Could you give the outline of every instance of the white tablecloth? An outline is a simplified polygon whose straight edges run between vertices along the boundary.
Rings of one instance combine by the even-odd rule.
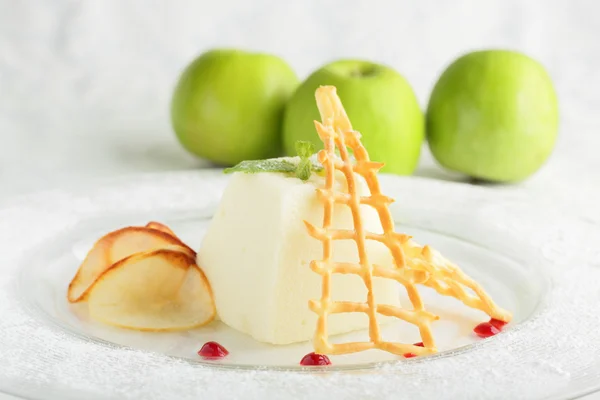
[[[169,124],[168,107],[172,88],[181,69],[200,52],[215,46],[239,47],[275,53],[287,59],[302,78],[325,62],[342,57],[360,57],[386,63],[401,71],[412,84],[423,106],[433,85],[443,68],[462,52],[481,48],[500,47],[521,50],[540,60],[549,70],[559,94],[561,113],[561,133],[555,152],[544,168],[532,178],[518,185],[495,187],[501,196],[504,191],[520,191],[538,202],[551,204],[592,223],[600,223],[600,121],[597,116],[600,105],[600,2],[577,0],[493,0],[422,1],[417,2],[348,0],[288,2],[273,0],[172,1],[20,1],[0,0],[0,198],[89,179],[152,171],[191,169],[208,165],[187,154],[176,141]],[[440,179],[464,179],[439,169],[425,149],[417,175]]]

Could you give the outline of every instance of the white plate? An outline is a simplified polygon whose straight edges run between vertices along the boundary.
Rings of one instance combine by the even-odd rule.
[[[458,263],[493,295],[499,304],[515,313],[515,320],[503,334],[487,340],[477,339],[470,330],[487,317],[452,300],[424,291],[427,307],[443,318],[433,327],[441,352],[435,356],[404,360],[379,351],[332,357],[333,366],[326,369],[300,369],[297,361],[312,348],[308,343],[278,347],[260,344],[218,322],[189,332],[156,334],[136,332],[107,327],[89,320],[85,308],[66,303],[65,288],[92,242],[104,233],[120,227],[155,220],[167,223],[192,247],[197,247],[227,179],[219,171],[136,176],[77,190],[53,191],[11,202],[0,210],[0,390],[32,398],[143,398],[147,399],[228,398],[357,398],[448,398],[567,398],[593,390],[600,385],[600,251],[600,229],[585,222],[573,220],[539,208],[516,195],[506,196],[490,189],[426,180],[383,176],[383,192],[398,199],[392,209],[399,229],[413,234],[419,242],[433,245]],[[229,348],[230,356],[219,362],[203,362],[195,353],[204,342],[214,339]],[[418,342],[414,329],[398,323],[384,328],[386,337]],[[336,338],[341,341],[366,335],[362,331]]]

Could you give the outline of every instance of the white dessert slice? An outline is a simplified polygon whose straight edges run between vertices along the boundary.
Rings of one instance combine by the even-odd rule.
[[[233,174],[200,248],[197,260],[212,286],[218,315],[224,323],[262,342],[281,344],[310,340],[314,334],[317,317],[308,307],[309,299],[319,299],[321,295],[321,277],[310,269],[309,261],[322,258],[322,243],[308,235],[303,219],[318,226],[322,225],[323,207],[316,197],[315,189],[324,186],[324,177],[314,174],[305,182],[284,173],[265,173],[247,174],[238,172]],[[355,275],[337,275],[332,276],[332,300],[366,301],[366,289],[362,279]],[[368,320],[364,313],[347,313],[329,316],[328,329],[331,335],[367,328]],[[374,289],[377,302],[381,304],[399,305],[399,286],[396,281],[374,278]],[[358,258],[355,244],[352,240],[334,241],[334,261],[357,262]],[[367,248],[371,262],[392,267],[392,260],[389,250],[381,243],[368,241]],[[346,205],[335,205],[333,227],[343,229],[353,229],[352,215]],[[362,216],[366,230],[378,233],[382,231],[375,209],[363,205]],[[368,187],[358,175],[360,194],[368,196]],[[337,178],[337,185],[346,185],[344,176],[340,172]],[[380,317],[382,323],[390,317]]]

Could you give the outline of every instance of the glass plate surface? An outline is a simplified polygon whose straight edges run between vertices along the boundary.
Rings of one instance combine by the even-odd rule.
[[[69,304],[65,298],[66,286],[96,239],[117,227],[132,225],[144,225],[149,218],[135,221],[124,218],[110,222],[103,220],[104,230],[92,223],[79,226],[66,234],[51,241],[25,261],[20,280],[20,290],[44,318],[79,336],[182,358],[194,362],[231,367],[302,369],[298,364],[302,356],[313,351],[311,343],[307,342],[291,345],[275,346],[258,342],[218,321],[204,327],[182,332],[152,333],[116,328],[99,323],[89,318],[86,303]],[[446,254],[486,288],[497,302],[509,310],[515,310],[511,328],[530,318],[540,305],[547,288],[547,281],[542,271],[516,261],[505,255],[456,237],[403,225],[398,227],[424,243],[428,243]],[[433,325],[433,330],[441,356],[448,352],[469,350],[472,344],[481,342],[472,331],[474,326],[489,319],[483,312],[466,307],[453,298],[440,296],[428,288],[420,288],[427,309],[441,317]],[[199,244],[210,221],[209,211],[199,209],[196,215],[206,215],[205,218],[179,218],[175,215],[166,215],[164,220],[187,244]],[[359,353],[331,357],[334,363],[328,370],[371,368],[381,362],[397,361],[398,357],[390,353],[374,350]],[[413,343],[421,340],[415,326],[400,321],[382,326],[382,334],[388,340]],[[203,361],[195,354],[204,342],[216,341],[224,345],[231,353],[221,361]],[[367,329],[333,337],[337,343],[369,339]],[[410,307],[410,303],[403,291],[398,290],[403,306]]]

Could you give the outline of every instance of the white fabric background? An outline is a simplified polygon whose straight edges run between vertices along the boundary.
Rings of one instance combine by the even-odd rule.
[[[214,46],[240,47],[276,53],[288,60],[302,78],[323,63],[341,57],[359,57],[387,63],[402,72],[413,85],[423,106],[432,87],[443,68],[462,52],[480,48],[501,47],[521,50],[542,61],[553,77],[560,97],[561,131],[556,150],[547,165],[536,175],[522,184],[497,187],[498,192],[519,191],[536,201],[549,203],[592,223],[600,223],[600,118],[600,2],[579,0],[476,0],[364,1],[348,0],[325,1],[229,0],[207,1],[66,1],[20,1],[0,0],[0,198],[88,179],[151,171],[190,169],[207,165],[182,151],[169,127],[168,108],[171,91],[181,69],[199,53]],[[431,178],[461,180],[458,176],[440,170],[425,150],[417,174]]]

